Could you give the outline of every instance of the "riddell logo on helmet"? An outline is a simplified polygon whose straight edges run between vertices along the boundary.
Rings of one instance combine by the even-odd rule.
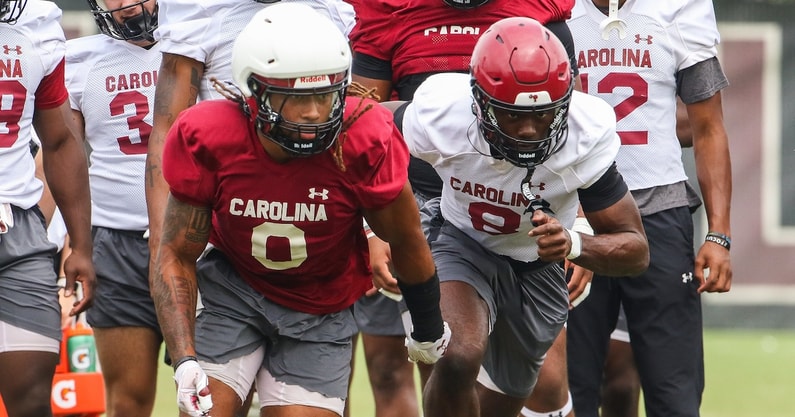
[[[327,86],[331,85],[328,75],[316,75],[312,76],[300,77],[295,80],[295,88],[303,88],[314,87]]]

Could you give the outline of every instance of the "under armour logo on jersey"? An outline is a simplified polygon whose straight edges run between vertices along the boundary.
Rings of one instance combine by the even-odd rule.
[[[563,414],[561,410],[558,414],[551,414],[551,413],[547,416],[550,417],[563,417]]]
[[[636,34],[635,37],[635,43],[638,44],[642,41],[646,42],[649,46],[650,45],[652,44],[653,36],[651,35],[649,35],[646,37],[645,38],[640,36],[640,34]]]
[[[531,181],[527,183],[529,188],[531,189],[534,188],[538,188],[539,191],[544,191],[545,189],[545,183],[543,182],[541,182],[537,184],[535,184]]]
[[[328,192],[330,192],[326,189],[322,189],[321,191],[316,191],[316,187],[312,187],[309,189],[309,193],[308,197],[313,200],[317,197],[319,197],[323,200],[327,200],[328,198]]]
[[[17,56],[22,54],[22,48],[19,44],[12,48],[8,45],[3,45],[4,54],[8,55],[12,51],[16,52]]]

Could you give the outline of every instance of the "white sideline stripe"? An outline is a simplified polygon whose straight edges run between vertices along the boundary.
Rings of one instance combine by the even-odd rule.
[[[795,285],[733,285],[731,289],[728,293],[705,293],[701,296],[704,303],[710,305],[774,305],[795,306]]]

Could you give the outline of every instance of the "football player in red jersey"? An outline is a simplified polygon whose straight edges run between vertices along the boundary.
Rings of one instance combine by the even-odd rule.
[[[560,38],[570,55],[574,68],[574,47],[565,19],[569,17],[574,1],[504,0],[420,0],[411,2],[388,0],[353,2],[357,15],[357,24],[350,36],[354,50],[353,79],[375,90],[380,99],[410,100],[418,86],[430,75],[441,72],[468,72],[471,54],[477,39],[491,24],[502,18],[517,16],[531,17],[545,25]],[[374,398],[377,417],[410,417],[419,415],[415,391],[413,365],[404,361],[403,334],[398,305],[382,295],[376,294],[357,301],[355,312],[361,330],[363,347]],[[555,413],[563,410],[563,417],[568,416],[572,408],[568,389],[564,330],[550,350],[534,393],[528,401],[526,412]],[[410,161],[409,177],[419,205],[441,193],[440,178],[428,164],[413,156]],[[373,251],[373,268],[377,283],[392,291],[396,291],[386,261]],[[590,277],[590,272],[577,268],[569,284],[572,301],[581,295]],[[424,381],[429,369],[419,366]],[[379,244],[374,237],[370,245]]]
[[[52,265],[56,246],[48,241],[44,217],[38,205],[44,185],[35,176],[35,163],[30,147],[33,127],[40,137],[44,171],[52,194],[61,211],[71,239],[72,252],[64,263],[66,296],[72,295],[76,280],[82,283],[84,298],[74,304],[69,314],[74,315],[87,309],[93,301],[96,278],[91,260],[92,244],[90,221],[91,210],[86,154],[72,119],[64,77],[65,36],[60,25],[61,10],[50,1],[0,0],[0,34],[6,71],[0,71],[0,192],[0,376],[0,394],[10,417],[52,417],[50,395],[62,334],[57,277]]]
[[[232,74],[240,94],[231,85],[218,85],[231,100],[211,100],[198,103],[181,114],[170,131],[163,151],[164,173],[170,193],[152,290],[162,330],[175,367],[180,409],[192,415],[232,416],[256,380],[259,402],[267,415],[334,416],[343,413],[349,379],[352,338],[357,330],[350,306],[372,286],[366,238],[361,222],[366,219],[372,231],[395,247],[394,265],[401,278],[400,286],[415,325],[406,342],[410,358],[432,364],[443,355],[452,334],[440,316],[438,279],[407,178],[408,152],[388,110],[363,97],[347,96],[351,55],[347,39],[329,19],[298,3],[277,3],[257,13],[236,39],[232,53]],[[201,291],[204,309],[195,319],[197,286]]]

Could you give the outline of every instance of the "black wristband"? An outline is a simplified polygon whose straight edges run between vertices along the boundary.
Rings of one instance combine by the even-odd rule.
[[[173,369],[175,370],[182,364],[189,361],[194,361],[198,362],[198,358],[195,356],[188,355],[190,356],[185,356],[176,361],[173,365]]]
[[[731,246],[731,239],[726,235],[716,232],[708,232],[705,238],[705,242],[712,242],[718,244],[723,247],[727,250],[730,250]]]
[[[404,284],[399,281],[398,285],[402,293],[412,319],[413,327],[411,337],[418,342],[435,341],[443,335],[444,331],[444,327],[440,307],[440,292],[438,275],[434,272],[433,276],[425,282],[415,285],[408,285]]]

